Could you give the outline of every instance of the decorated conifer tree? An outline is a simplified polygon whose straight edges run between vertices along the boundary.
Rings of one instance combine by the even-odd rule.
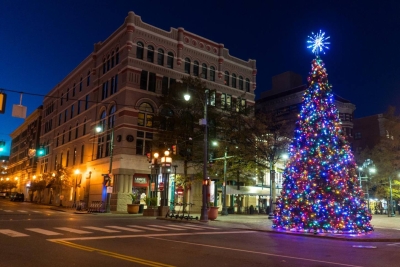
[[[277,206],[273,223],[273,228],[280,230],[314,232],[361,233],[374,230],[370,224],[371,216],[366,206],[366,202],[363,198],[363,192],[358,186],[355,161],[349,145],[341,130],[338,110],[335,106],[331,86],[328,82],[326,69],[317,52],[322,52],[328,43],[324,33],[320,32],[309,37],[309,44],[316,56],[312,62],[311,71],[308,77],[308,88],[304,93],[302,106],[295,130],[294,138],[290,146],[289,157],[284,173],[284,182],[280,197],[277,202]]]

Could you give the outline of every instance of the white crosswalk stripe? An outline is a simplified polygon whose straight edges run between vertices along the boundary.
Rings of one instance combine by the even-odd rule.
[[[3,210],[6,212],[12,212],[12,210]]]
[[[128,227],[132,227],[141,229],[145,230],[156,231],[165,231],[167,230],[155,228],[151,228],[142,226],[134,225],[128,225]]]
[[[55,227],[55,229],[56,229],[69,232],[73,233],[82,234],[89,234],[93,232],[90,232],[77,229],[65,227]]]
[[[143,230],[140,230],[131,228],[116,226],[106,226],[106,227],[115,229],[127,231],[134,232],[143,232]]]
[[[42,234],[47,235],[61,235],[63,234],[59,233],[43,229],[39,228],[26,228],[26,230],[31,231]]]
[[[93,230],[98,231],[109,233],[114,233],[119,232],[121,231],[109,229],[98,227],[88,226],[84,226],[86,227],[82,227],[84,228]]]
[[[187,229],[176,227],[167,226],[155,225],[149,225],[149,226],[163,229],[172,230],[176,230],[180,231],[187,230]]]
[[[18,210],[18,212],[26,213],[28,211],[22,210]]]
[[[11,237],[21,237],[30,236],[19,232],[18,232],[8,229],[0,229],[0,233],[3,234],[7,235]]]
[[[197,228],[200,229],[207,229],[216,230],[220,228],[218,228],[207,226],[197,225],[193,224],[189,226],[179,226],[182,227],[189,227],[191,229]]]

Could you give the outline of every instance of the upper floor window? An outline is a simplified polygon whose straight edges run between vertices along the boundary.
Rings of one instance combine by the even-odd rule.
[[[236,88],[236,84],[237,78],[236,74],[233,73],[232,76],[232,87],[235,88]]]
[[[119,48],[116,48],[115,65],[116,63],[116,65],[119,64]]]
[[[174,56],[172,52],[168,52],[167,57],[167,68],[169,68],[173,69],[173,64]]]
[[[108,81],[107,81],[103,83],[102,90],[102,96],[101,100],[103,100],[108,97]]]
[[[203,63],[202,66],[201,78],[207,79],[207,65]]]
[[[153,92],[155,92],[156,86],[156,74],[154,73],[143,70],[142,70],[141,74],[140,83],[140,89],[147,90]]]
[[[243,77],[241,76],[239,76],[239,89],[242,90],[243,90]]]
[[[89,105],[89,94],[85,96],[85,110],[87,110]]]
[[[150,104],[145,102],[146,103],[142,103],[139,107],[138,124],[138,126],[152,127],[153,126],[152,122],[153,122],[154,109],[153,108]]]
[[[110,55],[108,55],[107,58],[107,71],[111,70],[110,69]]]
[[[147,55],[147,60],[148,62],[152,62],[153,64],[154,60],[154,47],[150,45],[148,46]]]
[[[107,73],[106,72],[106,59],[103,59],[103,74]]]
[[[189,58],[185,58],[185,62],[184,69],[185,73],[190,74],[190,72],[191,62]]]
[[[245,86],[246,92],[250,92],[250,81],[247,77],[245,81]]]
[[[114,50],[111,55],[111,68],[115,67],[114,66],[114,60],[115,56],[114,55]]]
[[[118,82],[118,75],[115,75],[115,76],[111,78],[111,82],[110,95],[111,95],[117,92]]]
[[[160,127],[162,130],[173,131],[174,127],[174,123],[173,119],[174,117],[174,112],[169,108],[163,108],[160,113],[161,119],[160,123]]]
[[[79,124],[77,121],[75,131],[75,139],[79,138],[78,137],[78,132],[79,126],[78,128]]]
[[[198,61],[194,61],[193,66],[193,75],[195,76],[199,76],[199,63]]]
[[[75,97],[76,91],[76,87],[74,82],[72,93],[72,97]]]
[[[81,76],[80,81],[79,88],[79,92],[83,91],[82,90],[82,80],[83,80]]]
[[[90,84],[90,71],[88,71],[87,77],[87,81],[86,82],[88,87]]]
[[[69,98],[69,89],[68,87],[66,94],[66,102],[68,102]]]
[[[143,59],[143,52],[144,48],[143,48],[144,46],[142,42],[137,42],[137,46],[136,57],[139,59]]]
[[[215,81],[215,67],[211,66],[210,69],[210,79],[211,81]]]
[[[230,76],[228,71],[225,71],[224,82],[225,85],[228,86],[229,86],[229,76]]]
[[[100,116],[100,119],[99,126],[103,132],[104,130],[105,132],[106,126],[106,111],[103,111]]]
[[[162,49],[158,49],[157,62],[157,64],[163,66],[164,64],[164,50]]]
[[[63,105],[63,101],[64,97],[63,92],[61,95],[60,102],[60,106],[62,106]]]
[[[108,122],[108,128],[110,129],[114,127],[115,123],[115,117],[116,107],[114,104],[110,109],[109,113]]]

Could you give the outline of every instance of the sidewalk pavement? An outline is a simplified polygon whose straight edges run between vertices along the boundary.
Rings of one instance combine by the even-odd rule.
[[[247,230],[263,232],[271,234],[281,234],[312,237],[315,238],[327,238],[337,240],[363,242],[400,242],[400,216],[396,214],[396,217],[389,217],[386,215],[373,215],[371,223],[374,228],[374,231],[364,234],[345,234],[323,233],[314,234],[314,233],[279,231],[272,229],[272,220],[270,220],[266,214],[252,214],[254,215],[231,214],[224,216],[219,214],[217,220],[205,222],[210,226],[218,226],[226,228]],[[48,206],[50,209],[55,210],[63,211],[76,214],[94,214],[104,216],[128,215],[126,212],[117,212],[113,211],[110,213],[89,213],[85,211],[77,211],[71,208],[58,207],[54,206]],[[191,220],[183,220],[172,218],[155,217],[158,219],[192,223],[205,223],[195,219]],[[150,217],[145,217],[141,214],[129,214],[134,218],[152,218]],[[191,214],[191,216],[200,218],[200,214]]]

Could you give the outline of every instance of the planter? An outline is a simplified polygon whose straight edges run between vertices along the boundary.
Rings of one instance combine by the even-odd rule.
[[[157,206],[156,208],[148,208],[143,210],[143,216],[158,216],[158,212],[159,213]]]
[[[139,206],[141,205],[137,204],[127,204],[127,212],[130,214],[138,214],[139,210]]]
[[[209,207],[208,212],[208,219],[210,220],[214,220],[216,219],[218,215],[218,211],[219,207]]]

